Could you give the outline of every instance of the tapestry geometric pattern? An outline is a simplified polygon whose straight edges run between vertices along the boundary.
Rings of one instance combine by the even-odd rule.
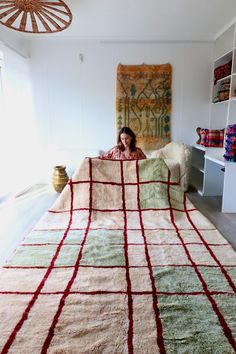
[[[117,133],[124,125],[129,127],[136,133],[138,145],[144,149],[153,149],[160,148],[167,144],[171,139],[170,121],[171,109],[171,92],[172,68],[170,64],[154,65],[125,65],[119,64],[117,68],[116,106],[116,121]]]

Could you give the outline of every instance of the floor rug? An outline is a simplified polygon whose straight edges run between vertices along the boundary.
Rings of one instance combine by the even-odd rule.
[[[0,353],[31,354],[41,353],[60,354],[94,353],[117,354],[191,353],[198,354],[231,354],[236,352],[236,253],[215,228],[188,200],[162,159],[154,159],[123,161],[115,161],[86,158],[76,172],[55,203],[16,250],[5,266],[0,268]]]

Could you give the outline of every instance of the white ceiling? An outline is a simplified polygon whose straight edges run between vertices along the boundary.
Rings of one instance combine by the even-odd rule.
[[[189,41],[212,41],[236,19],[236,0],[63,0],[71,9],[73,16],[73,20],[71,25],[68,29],[52,36],[68,36],[89,37],[110,40],[141,40],[176,41],[180,40]]]
[[[212,41],[236,20],[236,0],[64,0],[71,10],[73,15],[72,23],[69,28],[61,32],[43,35],[22,33],[12,30],[0,25],[0,36],[5,31],[12,35],[18,36],[25,39],[48,38],[57,38],[74,37],[83,39],[94,38],[107,41]]]

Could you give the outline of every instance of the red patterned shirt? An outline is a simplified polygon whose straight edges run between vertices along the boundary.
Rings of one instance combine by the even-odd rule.
[[[118,146],[115,146],[103,155],[100,157],[103,159],[125,160],[140,159],[146,159],[146,156],[140,148],[136,147],[135,150],[129,152],[125,151],[121,151]]]

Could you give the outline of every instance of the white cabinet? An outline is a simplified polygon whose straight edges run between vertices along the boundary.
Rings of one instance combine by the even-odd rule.
[[[236,163],[224,161],[223,154],[223,148],[220,153],[218,148],[206,148],[196,145],[192,146],[192,162],[190,178],[190,184],[195,187],[199,194],[203,196],[222,196],[222,212],[229,213],[236,213]]]
[[[192,148],[192,162],[190,179],[191,185],[195,187],[199,194],[203,196],[222,196],[222,212],[229,213],[236,213],[236,162],[228,162],[223,159],[223,149],[213,148],[205,148],[196,144]],[[221,150],[221,153],[218,151]]]
[[[206,148],[195,144],[192,148],[192,159],[191,174],[190,179],[192,184],[201,196],[219,196],[223,195],[223,190],[225,171],[225,162],[223,158],[219,156],[219,148]],[[220,149],[222,153],[223,155],[223,149]]]
[[[225,173],[223,190],[222,209],[223,212],[236,213],[236,167],[236,163],[230,162],[232,163],[229,162],[225,163]]]

